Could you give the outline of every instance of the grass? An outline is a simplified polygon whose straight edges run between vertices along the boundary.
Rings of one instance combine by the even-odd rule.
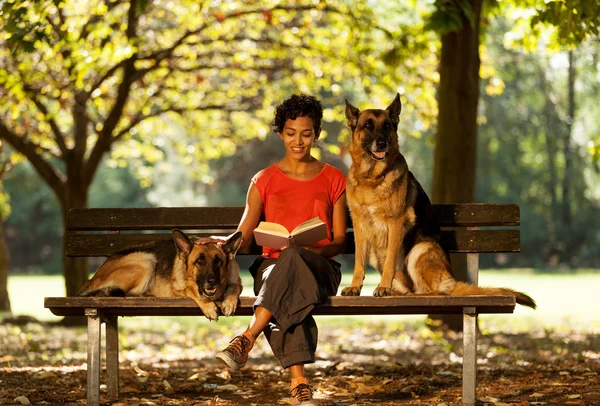
[[[523,291],[531,295],[539,303],[536,311],[518,305],[513,315],[480,315],[481,326],[490,330],[523,332],[534,329],[573,330],[593,332],[600,330],[600,308],[597,304],[596,291],[600,285],[600,272],[586,271],[564,274],[539,273],[531,269],[512,269],[510,270],[484,270],[480,272],[479,285],[484,286],[504,286]],[[43,307],[43,297],[66,295],[62,276],[9,276],[8,285],[13,314],[18,315],[30,315],[41,320],[59,320]],[[391,316],[369,317],[369,320],[383,320],[387,322],[422,324],[424,316]],[[362,295],[370,295],[378,281],[378,275],[372,272],[367,274]],[[244,272],[243,280],[245,288],[241,295],[252,296],[252,278]],[[327,318],[326,324],[349,323],[357,322],[352,318]],[[245,318],[238,317],[223,321],[224,327],[231,324],[246,323]],[[349,285],[352,273],[347,272],[343,275],[341,287]],[[198,322],[192,318],[181,317],[192,322]]]

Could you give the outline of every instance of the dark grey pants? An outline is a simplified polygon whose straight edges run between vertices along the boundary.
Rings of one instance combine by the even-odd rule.
[[[289,247],[283,251],[277,259],[258,257],[249,269],[254,279],[254,292],[257,297],[254,307],[262,306],[274,315],[264,332],[274,354],[284,368],[298,363],[314,363],[318,337],[317,326],[311,312],[315,306],[322,304],[328,296],[336,295],[341,279],[340,264],[335,261],[298,247]]]

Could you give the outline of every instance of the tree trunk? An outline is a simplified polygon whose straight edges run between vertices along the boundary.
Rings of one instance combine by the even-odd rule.
[[[4,235],[4,220],[0,214],[0,311],[5,312],[11,312],[11,307],[8,290],[8,274],[9,252],[6,243]]]
[[[438,98],[439,110],[435,146],[433,187],[432,198],[433,203],[450,203],[473,202],[475,198],[476,177],[477,113],[479,94],[479,71],[480,67],[479,44],[480,21],[483,0],[468,0],[472,11],[473,20],[469,21],[466,16],[462,15],[462,29],[445,34],[441,38],[440,80]],[[458,257],[452,254],[451,259],[456,278],[466,280],[466,259],[464,255]],[[458,315],[431,316],[431,318],[442,320],[452,330],[462,330],[462,316]]]
[[[564,240],[564,250],[562,258],[562,262],[570,264],[572,255],[574,255],[573,248],[579,245],[578,243],[574,244],[570,242],[573,233],[572,210],[571,206],[572,192],[571,185],[573,181],[573,158],[574,150],[572,140],[572,129],[575,116],[576,107],[575,96],[575,81],[576,77],[575,58],[573,50],[568,51],[569,66],[568,71],[568,115],[566,119],[566,124],[565,133],[563,138],[564,170],[564,174],[562,188],[562,226],[561,234]]]
[[[83,283],[88,280],[88,262],[86,257],[66,257],[65,252],[66,238],[63,238],[63,254],[64,274],[66,289],[66,296],[76,296]],[[71,182],[71,178],[69,178],[69,183],[66,189],[67,195],[62,205],[63,223],[63,228],[66,236],[67,214],[71,208],[86,208],[88,204],[87,192],[90,186],[82,183]],[[66,325],[83,325],[86,317],[66,316],[62,323]]]
[[[544,256],[546,262],[551,264],[558,261],[558,255],[560,251],[559,242],[560,229],[559,218],[559,201],[558,196],[559,176],[556,165],[557,145],[557,139],[560,130],[558,126],[558,120],[555,107],[552,101],[554,99],[551,93],[550,87],[546,78],[546,68],[536,62],[539,87],[545,99],[544,112],[546,128],[545,135],[545,145],[547,154],[548,170],[548,174],[547,193],[550,197],[550,213],[546,215],[546,222],[548,230],[548,247]]]

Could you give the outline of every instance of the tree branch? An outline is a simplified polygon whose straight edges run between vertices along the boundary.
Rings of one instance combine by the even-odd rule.
[[[36,151],[39,147],[35,144],[18,135],[13,132],[0,120],[0,138],[6,140],[15,150],[24,155],[36,170],[41,177],[45,180],[55,193],[59,200],[63,203],[65,194],[64,175],[58,172],[45,160]]]
[[[65,143],[64,135],[58,126],[55,120],[49,116],[48,109],[39,99],[36,92],[28,84],[24,83],[23,88],[30,99],[34,103],[38,109],[44,116],[48,122],[52,131],[55,140],[63,156],[67,156],[68,149]]]
[[[123,73],[122,80],[118,87],[117,96],[114,104],[104,123],[103,128],[99,134],[98,139],[92,150],[87,163],[84,168],[84,182],[90,184],[104,154],[109,151],[113,141],[112,134],[122,116],[125,105],[129,97],[136,70],[135,69],[136,54],[134,54],[123,63],[122,69]],[[128,12],[126,35],[129,40],[135,39],[138,22],[138,16],[136,11],[138,0],[131,0]]]

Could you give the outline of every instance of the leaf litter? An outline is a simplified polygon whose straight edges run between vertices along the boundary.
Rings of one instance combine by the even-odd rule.
[[[228,343],[230,337],[244,328],[243,322],[218,323],[165,321],[169,327],[161,328],[154,319],[146,324],[129,321],[120,325],[120,400],[112,400],[107,397],[105,371],[101,372],[101,403],[108,405],[289,405],[289,378],[272,354],[265,338],[258,339],[247,366],[240,371],[230,372],[214,359],[214,354]],[[459,333],[428,330],[422,327],[381,322],[322,323],[318,320],[320,337],[316,363],[306,369],[318,405],[419,405],[452,406],[461,404],[462,378],[462,337]],[[479,334],[477,405],[514,406],[557,405],[600,405],[600,339],[598,334],[567,331],[535,331],[528,333],[490,333]],[[69,328],[33,320],[25,325],[15,325],[5,322],[0,323],[0,404],[85,405],[87,340],[85,328]]]

